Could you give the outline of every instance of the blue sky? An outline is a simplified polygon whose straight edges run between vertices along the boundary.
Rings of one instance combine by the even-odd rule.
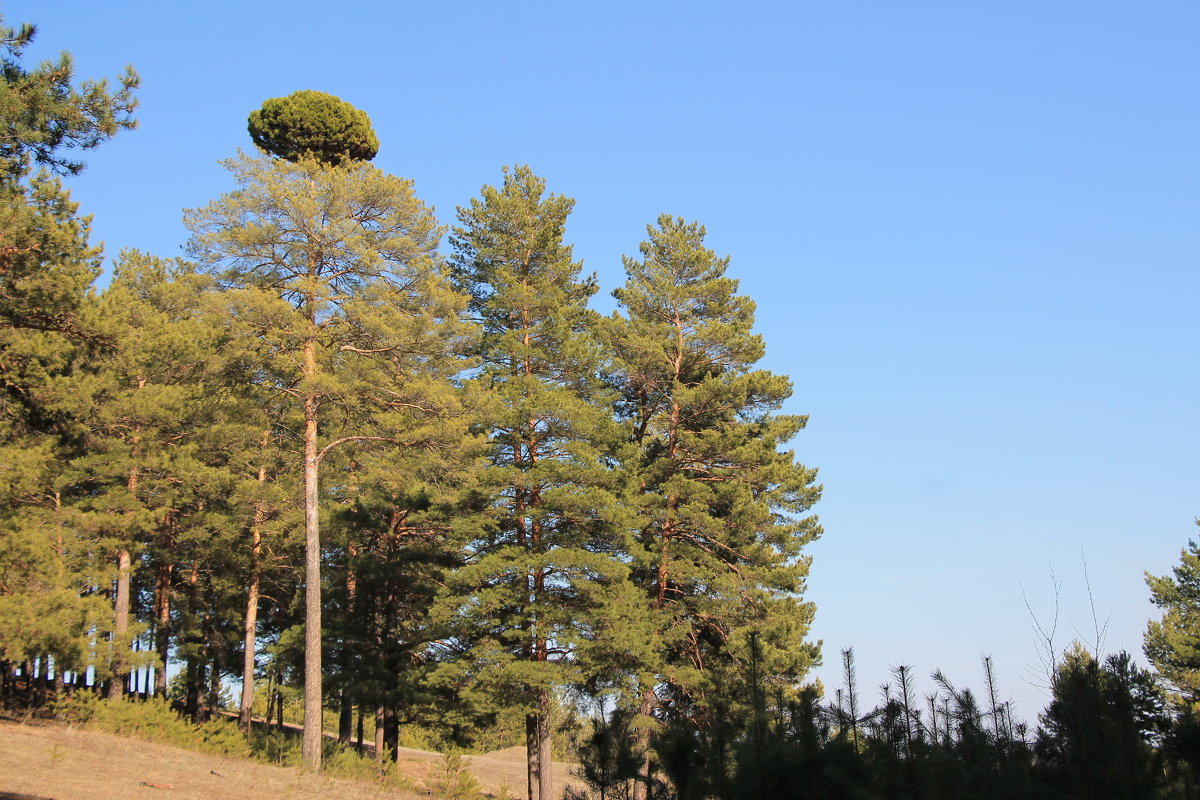
[[[71,50],[80,76],[114,75],[129,62],[143,75],[141,128],[100,147],[71,187],[111,257],[125,246],[175,256],[186,240],[180,209],[202,205],[232,187],[217,161],[249,147],[245,117],[265,99],[311,87],[335,94],[369,112],[383,144],[376,164],[408,178],[445,223],[508,163],[529,163],[557,191],[577,199],[568,237],[603,286],[596,307],[610,310],[609,292],[623,281],[620,255],[633,252],[661,211],[700,220],[757,307],[769,368],[792,377],[796,393],[785,410],[810,415],[810,427],[792,443],[800,460],[821,470],[823,539],[815,545],[808,596],[819,608],[812,636],[825,642],[824,683],[838,684],[838,648],[855,647],[862,688],[870,694],[895,663],[945,671],[956,683],[980,685],[979,655],[995,657],[1002,688],[1031,722],[1045,701],[1036,678],[1041,664],[1022,591],[1045,623],[1055,615],[1050,571],[1060,579],[1058,647],[1094,632],[1082,559],[1109,649],[1139,651],[1150,607],[1142,571],[1165,572],[1175,563],[1200,511],[1195,302],[1200,291],[1200,200],[1199,5],[1192,3],[1021,2],[573,3],[530,2],[358,3],[351,12],[316,2],[94,2],[15,0],[1,6],[7,21],[39,24],[38,59]]]

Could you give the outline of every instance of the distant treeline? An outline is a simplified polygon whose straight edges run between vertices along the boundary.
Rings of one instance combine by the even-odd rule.
[[[1195,714],[1172,712],[1154,675],[1134,664],[1125,652],[1101,659],[1078,644],[1057,659],[1049,674],[1051,699],[1034,730],[1014,719],[998,688],[990,659],[984,659],[984,691],[979,695],[934,672],[935,691],[918,697],[911,667],[893,668],[891,681],[880,688],[881,703],[868,708],[856,685],[853,652],[843,650],[844,683],[825,704],[812,688],[791,697],[757,669],[752,644],[750,661],[703,721],[667,714],[656,728],[647,751],[637,750],[636,716],[626,707],[594,720],[579,749],[582,775],[593,795],[608,800],[622,800],[646,794],[676,800],[785,800],[789,798],[937,798],[1086,799],[1193,798],[1200,796],[1200,725]],[[647,752],[654,770],[646,774],[642,759]]]

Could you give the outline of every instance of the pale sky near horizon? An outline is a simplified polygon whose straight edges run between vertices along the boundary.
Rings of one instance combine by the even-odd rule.
[[[830,689],[839,684],[839,648],[855,647],[862,691],[873,698],[890,665],[909,663],[923,676],[939,666],[959,685],[981,686],[980,655],[994,656],[1002,690],[1031,724],[1044,703],[1029,609],[1045,623],[1055,614],[1050,572],[1061,580],[1058,646],[1095,635],[1082,559],[1107,647],[1140,654],[1142,630],[1152,614],[1142,575],[1174,566],[1200,512],[1196,299],[1200,291],[1199,3],[865,2],[728,3],[366,2],[336,11],[324,2],[94,2],[14,0],[0,4],[6,23],[37,23],[36,59],[71,51],[80,77],[114,76],[129,62],[143,75],[141,126],[88,154],[89,171],[69,183],[111,258],[123,247],[181,256],[181,208],[203,205],[233,186],[217,162],[250,147],[244,120],[265,99],[308,88],[336,94],[368,112],[383,143],[376,165],[410,178],[444,224],[507,164],[526,163],[577,204],[567,236],[602,285],[594,306],[606,311],[648,224],[664,211],[706,224],[712,249],[732,257],[730,273],[758,304],[757,328],[768,344],[764,367],[791,376],[796,390],[785,411],[811,416],[792,446],[825,486],[807,596],[818,605],[812,638],[824,640],[825,665],[816,673]]]

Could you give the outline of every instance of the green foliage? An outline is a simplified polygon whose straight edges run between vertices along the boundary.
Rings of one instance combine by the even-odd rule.
[[[57,718],[68,723],[85,725],[107,732],[136,737],[151,741],[233,757],[248,757],[251,753],[251,747],[235,726],[225,719],[215,719],[199,725],[188,722],[172,709],[167,700],[159,698],[141,702],[110,702],[91,692],[81,691],[62,699],[53,708]]]
[[[368,161],[374,158],[379,148],[379,142],[366,113],[332,95],[312,90],[300,90],[285,97],[266,100],[262,107],[249,115],[248,128],[254,144],[266,152],[293,163],[307,156],[327,165],[347,165],[356,161]]]
[[[83,163],[65,156],[61,150],[94,148],[120,130],[136,127],[132,115],[138,104],[133,94],[141,81],[130,66],[118,80],[119,88],[111,92],[107,80],[86,80],[77,85],[73,83],[73,60],[67,52],[61,53],[57,61],[46,62],[31,70],[22,64],[25,48],[35,39],[36,27],[24,23],[17,30],[0,26],[0,71],[4,79],[0,89],[0,126],[4,127],[0,140],[0,170],[7,180],[24,173],[31,162],[61,173],[75,174],[83,170]]]
[[[434,790],[437,795],[448,800],[480,800],[482,796],[479,783],[463,756],[457,753],[446,753],[441,760],[435,780]]]
[[[92,692],[84,691],[59,699],[52,709],[57,720],[74,725],[83,725],[108,732],[232,758],[252,758],[281,766],[299,766],[301,762],[300,739],[274,730],[257,727],[248,734],[241,733],[234,720],[221,717],[199,724],[192,723],[173,710],[167,701],[160,699],[138,702],[113,703]],[[355,779],[386,780],[390,787],[397,790],[412,789],[411,782],[394,768],[385,765],[382,769],[378,763],[334,742],[325,741],[325,771],[334,776]],[[477,795],[457,795],[454,800],[466,800]]]
[[[310,158],[294,162],[242,157],[227,162],[240,187],[207,207],[187,212],[186,220],[194,235],[189,248],[225,287],[229,314],[255,345],[244,352],[243,381],[303,418],[301,454],[295,474],[303,476],[305,527],[304,657],[306,752],[311,767],[319,767],[322,663],[322,597],[319,466],[343,458],[337,466],[354,470],[371,459],[370,448],[423,454],[424,464],[413,482],[389,485],[392,495],[420,497],[452,484],[449,473],[468,446],[459,395],[449,381],[464,368],[463,354],[472,341],[471,331],[459,317],[466,300],[449,286],[435,252],[440,232],[430,211],[413,195],[411,184],[359,161],[340,167]],[[347,502],[356,499],[358,482],[341,483]],[[386,625],[382,641],[393,642],[399,636]]]
[[[1184,773],[1162,770],[1155,745],[1164,730],[1161,702],[1147,673],[1133,666],[1125,653],[1109,657],[1101,664],[1082,649],[1066,654],[1035,747],[1027,741],[1023,726],[1013,723],[998,695],[990,660],[985,659],[985,691],[981,702],[970,689],[956,687],[939,671],[933,675],[937,690],[927,697],[928,714],[914,707],[909,667],[895,669],[896,683],[882,686],[882,703],[870,709],[858,703],[851,655],[845,683],[829,703],[821,704],[815,688],[790,693],[771,685],[760,672],[753,639],[750,656],[739,673],[728,675],[714,712],[702,723],[668,714],[652,737],[648,797],[676,800],[782,800],[799,797],[916,799],[979,797],[1018,800],[1041,798],[1160,798],[1190,796]],[[594,793],[624,797],[633,779],[627,759],[636,735],[625,720],[635,718],[632,709],[596,723],[593,736],[577,753]]]
[[[1145,636],[1144,648],[1147,657],[1177,695],[1180,704],[1183,708],[1200,714],[1200,544],[1190,540],[1188,545],[1181,553],[1180,564],[1173,568],[1173,576],[1158,577],[1147,574],[1146,580],[1151,592],[1151,600],[1163,613],[1161,620],[1150,621]]]
[[[614,685],[641,714],[637,734],[645,751],[652,729],[663,719],[710,730],[711,738],[679,729],[659,737],[661,757],[672,760],[678,781],[698,780],[691,763],[695,758],[718,764],[731,760],[733,738],[719,734],[760,711],[762,691],[791,690],[819,657],[816,647],[804,641],[815,609],[802,598],[809,561],[802,550],[822,532],[815,517],[806,514],[821,493],[813,470],[800,465],[785,446],[803,427],[806,419],[777,413],[792,390],[788,378],[753,368],[764,352],[763,340],[752,332],[754,303],[737,293],[737,282],[726,275],[729,262],[704,246],[704,227],[663,214],[640,247],[641,259],[625,258],[627,282],[613,293],[627,316],[614,315],[607,327],[612,379],[620,394],[616,411],[627,426],[629,445],[619,452],[625,504],[632,539],[627,548],[631,582],[640,597],[641,613],[621,622],[633,635]],[[758,695],[730,693],[749,665]],[[693,781],[683,791],[709,791]]]
[[[0,27],[0,127],[0,330],[0,649],[7,660],[52,656],[58,668],[79,669],[95,663],[105,672],[94,633],[110,630],[103,600],[96,594],[98,576],[89,533],[73,523],[66,464],[84,448],[78,419],[88,410],[89,388],[80,374],[105,342],[86,294],[100,270],[100,250],[89,245],[90,220],[77,215],[77,206],[54,173],[77,174],[84,166],[70,151],[93,148],[123,128],[132,128],[137,76],[128,69],[113,93],[104,80],[75,83],[69,54],[30,70],[21,62],[36,30],[27,24],[16,30]],[[44,168],[31,175],[34,163]]]
[[[1163,699],[1150,674],[1134,665],[1126,652],[1112,655],[1102,662],[1078,645],[1065,656],[1054,677],[1052,701],[1044,713],[1035,749],[1042,760],[1055,771],[1054,779],[1063,787],[1089,798],[1141,798],[1154,796],[1160,765],[1153,744],[1159,742],[1166,727]]]
[[[5,246],[0,249],[0,334],[9,328],[61,332],[76,338],[94,336],[82,319],[80,307],[85,292],[100,272],[100,249],[89,246],[90,218],[77,216],[78,204],[71,202],[60,180],[43,172],[22,183],[0,181],[0,230],[4,231]]]
[[[632,782],[637,780],[645,755],[637,751],[633,712],[626,709],[616,709],[606,717],[598,717],[590,720],[590,731],[576,745],[575,754],[580,766],[576,774],[600,800],[627,800],[632,794]]]
[[[607,455],[620,439],[608,408],[612,400],[597,377],[603,356],[597,334],[598,317],[586,307],[596,288],[594,277],[583,277],[563,234],[573,200],[546,192],[546,183],[526,166],[505,170],[501,187],[484,186],[480,197],[459,210],[459,223],[452,235],[454,273],[458,286],[472,297],[470,309],[482,325],[481,365],[472,382],[477,392],[487,397],[478,426],[487,441],[487,466],[480,471],[477,512],[465,563],[450,575],[435,612],[436,619],[452,627],[454,648],[436,676],[442,685],[470,683],[472,694],[493,706],[522,708],[538,742],[546,743],[550,736],[549,711],[556,688],[584,679],[583,668],[601,669],[600,654],[614,641],[615,625],[633,607],[622,562],[613,557],[622,533],[614,521],[621,512]]]

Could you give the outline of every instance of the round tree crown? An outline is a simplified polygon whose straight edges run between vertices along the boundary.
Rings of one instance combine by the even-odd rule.
[[[379,150],[379,142],[366,113],[332,95],[319,91],[301,90],[284,97],[265,100],[262,108],[249,114],[248,129],[254,143],[269,154],[294,162],[306,154],[326,164],[338,165],[357,160],[371,160]]]

